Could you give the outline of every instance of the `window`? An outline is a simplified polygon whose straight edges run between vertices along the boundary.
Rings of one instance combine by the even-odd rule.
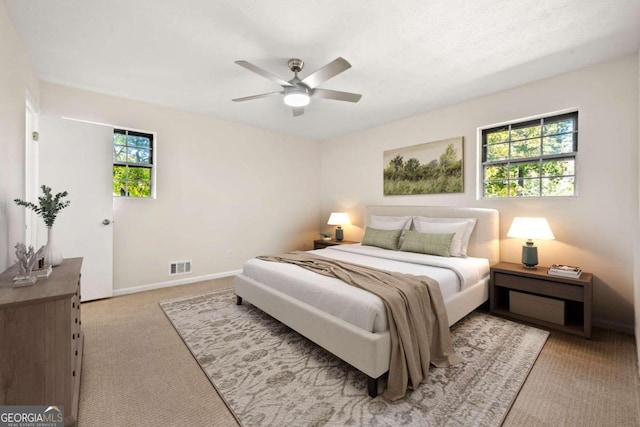
[[[482,130],[482,177],[484,198],[515,198],[569,196],[575,196],[576,177],[575,173],[578,143],[578,112],[514,123]]]
[[[154,135],[138,132],[121,129],[114,129],[113,144],[113,195],[127,197],[152,197]]]

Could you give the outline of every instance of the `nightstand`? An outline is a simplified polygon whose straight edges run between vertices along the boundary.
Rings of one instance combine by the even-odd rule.
[[[347,244],[355,244],[359,242],[341,240],[343,241],[317,239],[319,240],[314,240],[314,249],[323,249],[329,246],[333,246]]]
[[[584,272],[579,279],[552,276],[546,273],[548,268],[539,266],[535,269],[528,269],[519,264],[502,262],[491,267],[489,293],[491,313],[503,317],[522,321],[590,338],[592,327],[592,288],[593,274]]]

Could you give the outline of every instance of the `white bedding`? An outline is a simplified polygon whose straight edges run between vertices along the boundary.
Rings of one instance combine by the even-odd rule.
[[[323,276],[294,265],[251,259],[244,264],[245,275],[277,290],[370,332],[381,332],[388,329],[386,313],[382,300],[371,293],[346,284],[338,279]],[[445,302],[459,291],[473,285],[487,277],[489,273],[489,263],[487,259],[470,257],[465,258],[442,257],[388,250],[375,247],[355,245],[341,245],[313,251],[311,253],[339,260],[386,270],[431,277],[439,282]],[[331,292],[326,291],[327,287],[331,287]],[[306,284],[301,287],[301,280]]]

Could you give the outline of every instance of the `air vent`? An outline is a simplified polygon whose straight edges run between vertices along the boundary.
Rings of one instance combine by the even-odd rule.
[[[192,267],[192,263],[189,259],[188,261],[181,261],[171,262],[170,265],[170,275],[174,275],[187,274],[191,272]]]

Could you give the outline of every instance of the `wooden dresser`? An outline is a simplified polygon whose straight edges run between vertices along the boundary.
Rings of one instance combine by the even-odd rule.
[[[15,265],[0,275],[0,405],[33,405],[64,406],[65,426],[72,426],[76,424],[78,410],[83,343],[80,312],[80,282],[82,258],[71,258],[54,268],[48,279],[39,279],[33,286],[17,287],[11,286],[17,270]]]

